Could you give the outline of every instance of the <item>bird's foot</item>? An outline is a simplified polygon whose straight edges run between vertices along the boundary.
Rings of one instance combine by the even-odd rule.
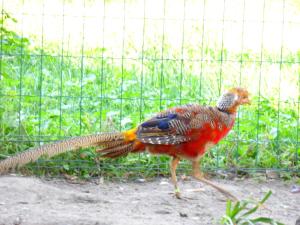
[[[171,194],[175,197],[180,200],[188,201],[189,200],[194,200],[194,198],[186,197],[187,196],[182,196],[182,195],[179,189],[177,188],[176,187],[175,192],[171,193],[168,194]]]
[[[176,199],[182,200],[186,200],[185,201],[189,199],[190,198],[184,197],[182,196],[180,191],[179,188],[177,188],[174,190],[176,191],[168,194],[172,194],[175,198],[176,196]]]
[[[180,188],[176,188],[175,191],[175,197],[178,199],[182,199],[180,190],[178,189]]]

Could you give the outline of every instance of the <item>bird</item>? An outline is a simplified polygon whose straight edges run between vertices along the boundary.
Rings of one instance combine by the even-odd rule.
[[[200,168],[200,160],[202,156],[228,134],[234,125],[239,105],[250,104],[249,93],[246,88],[234,87],[222,94],[215,106],[211,106],[195,104],[189,104],[173,107],[160,112],[155,115],[151,118],[141,123],[136,127],[132,129],[118,132],[102,133],[76,137],[44,145],[21,152],[0,161],[0,174],[3,174],[12,169],[18,168],[30,162],[34,162],[40,157],[44,155],[50,157],[65,152],[87,147],[95,147],[100,157],[109,158],[116,158],[127,155],[130,153],[139,153],[147,151],[151,154],[160,154],[167,155],[171,158],[170,165],[171,180],[175,189],[174,193],[177,198],[181,198],[181,193],[178,186],[176,171],[177,166],[182,159],[191,161],[192,165],[192,173],[193,177],[202,182],[213,187],[228,198],[237,201],[237,198],[227,190],[207,179],[204,175]]]

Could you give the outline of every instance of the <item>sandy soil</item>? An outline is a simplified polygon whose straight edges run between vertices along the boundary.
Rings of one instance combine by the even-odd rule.
[[[106,181],[83,183],[70,183],[64,180],[47,180],[31,177],[5,176],[0,178],[0,225],[51,225],[121,225],[152,224],[165,225],[170,224],[174,225],[181,224],[189,225],[198,224],[217,224],[224,211],[226,204],[222,195],[210,187],[201,184],[194,179],[180,180],[182,195],[188,199],[177,200],[171,193],[173,189],[169,179],[159,178],[153,181],[138,180],[134,182],[112,182]],[[290,194],[290,184],[285,184],[280,181],[268,181],[260,182],[253,180],[238,180],[234,181],[222,180],[214,180],[233,192],[240,198],[251,197],[260,198],[270,189],[274,192],[266,205],[270,210],[262,209],[260,214],[272,217],[289,225],[294,225],[296,220],[300,215],[300,194]],[[198,188],[198,192],[190,191]]]

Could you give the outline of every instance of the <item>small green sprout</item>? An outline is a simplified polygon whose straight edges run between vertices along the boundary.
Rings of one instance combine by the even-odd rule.
[[[273,192],[269,191],[260,202],[256,202],[249,200],[245,200],[239,201],[234,204],[233,204],[231,200],[227,201],[226,211],[226,215],[223,216],[221,220],[221,224],[228,225],[249,225],[260,224],[265,223],[263,224],[280,225],[284,225],[284,224],[274,220],[274,219],[266,217],[258,217],[256,218],[251,216],[258,210],[258,209],[262,207],[265,202],[270,196]]]

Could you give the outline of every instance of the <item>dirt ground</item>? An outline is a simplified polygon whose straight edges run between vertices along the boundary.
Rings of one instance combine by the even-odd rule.
[[[139,180],[128,182],[113,182],[100,179],[96,182],[80,183],[72,183],[59,179],[48,180],[31,177],[10,176],[0,177],[0,225],[122,225],[150,224],[165,225],[170,224],[175,225],[180,224],[191,225],[195,224],[200,225],[218,224],[219,219],[224,213],[226,203],[223,196],[215,190],[192,179],[180,180],[182,195],[187,198],[179,201],[171,193],[173,188],[169,178],[158,178],[152,181]],[[260,210],[260,214],[274,218],[289,225],[294,225],[296,220],[300,215],[300,193],[294,194],[290,192],[291,184],[287,184],[277,180],[270,180],[261,182],[254,180],[239,180],[231,181],[213,179],[217,183],[221,184],[240,198],[253,197],[254,199],[261,198],[269,189],[274,192],[266,204],[267,209]]]

